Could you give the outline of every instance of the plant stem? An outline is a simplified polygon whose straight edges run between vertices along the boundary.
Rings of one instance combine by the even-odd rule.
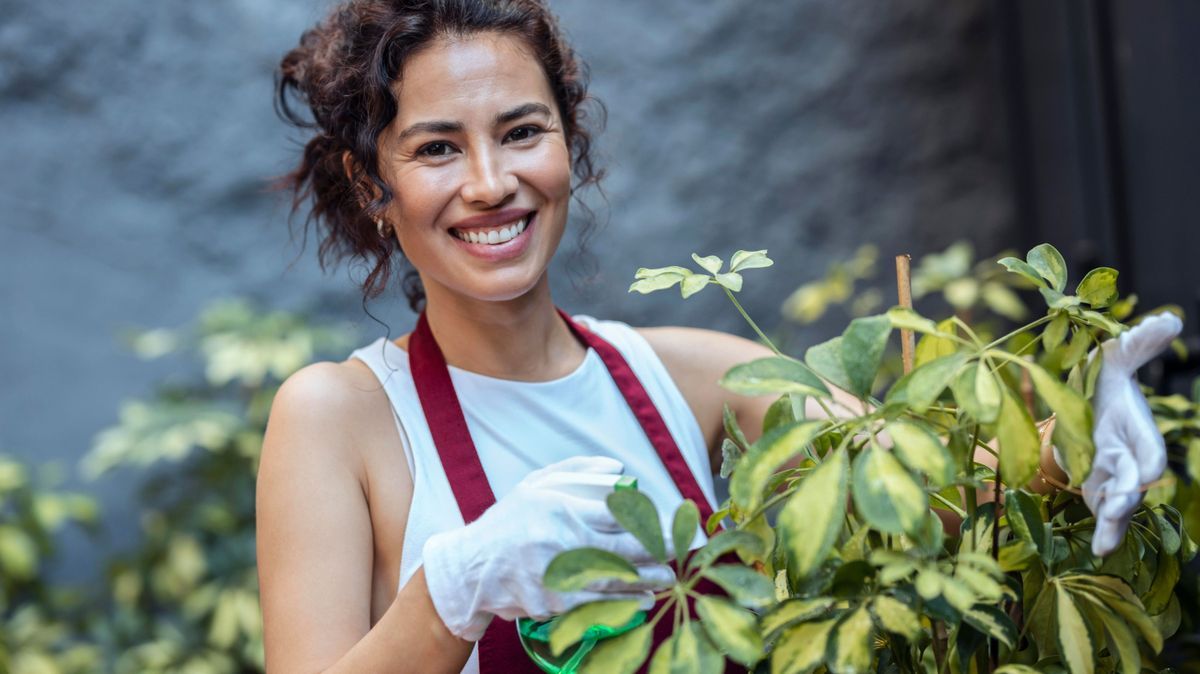
[[[774,351],[776,355],[785,356],[764,333],[743,308],[734,295],[728,288],[722,287],[727,296],[745,320],[763,342],[763,343]]]
[[[770,348],[777,356],[788,358],[795,361],[819,379],[824,380],[824,378],[801,360],[786,355],[770,340],[745,310],[730,289],[721,286],[726,295],[744,319],[764,344]],[[815,400],[829,418],[837,418],[832,411],[820,397],[813,396]]]
[[[965,518],[967,514],[962,508],[947,499],[937,492],[930,492],[929,494],[931,498],[942,504],[952,511],[961,518]]]
[[[985,350],[994,348],[1015,336],[1049,321],[1054,318],[1048,315],[1040,318],[1026,325],[1016,329],[993,341],[984,347]]]

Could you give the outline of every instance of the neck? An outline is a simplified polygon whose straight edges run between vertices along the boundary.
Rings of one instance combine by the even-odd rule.
[[[435,286],[427,286],[426,319],[447,363],[465,370],[498,378],[525,381],[545,381],[565,376],[578,367],[587,352],[558,315],[550,294],[547,280],[545,274],[535,287],[520,297],[500,302],[469,299]]]

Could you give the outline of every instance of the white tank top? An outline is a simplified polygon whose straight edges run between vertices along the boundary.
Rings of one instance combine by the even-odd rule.
[[[614,457],[625,464],[625,474],[638,478],[638,488],[655,503],[665,528],[683,498],[598,354],[590,347],[582,364],[567,376],[544,382],[521,382],[495,378],[449,366],[449,372],[485,473],[497,499],[501,498],[530,471],[573,456],[586,455]],[[433,534],[465,524],[430,433],[412,379],[407,352],[383,337],[350,353],[370,367],[383,386],[393,408],[399,434],[413,480],[413,494],[404,537],[398,591],[422,564],[421,554],[425,541]],[[581,315],[574,318],[618,349],[640,381],[662,417],[709,503],[715,510],[714,479],[701,428],[683,396],[648,342],[628,324]],[[478,673],[477,645],[463,670],[464,674]],[[704,544],[703,534],[698,534],[692,548]]]

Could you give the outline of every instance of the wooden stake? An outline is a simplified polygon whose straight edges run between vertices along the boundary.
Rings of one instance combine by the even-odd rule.
[[[910,267],[911,257],[905,254],[895,256],[899,305],[909,309],[913,308],[911,292]],[[906,374],[913,369],[915,348],[913,331],[906,329],[901,329],[901,338],[903,369]]]

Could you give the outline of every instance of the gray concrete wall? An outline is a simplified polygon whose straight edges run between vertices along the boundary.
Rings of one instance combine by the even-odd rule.
[[[966,236],[987,251],[1009,242],[1012,211],[992,22],[984,0],[852,0],[607,2],[559,0],[552,3],[593,71],[593,92],[607,103],[609,124],[599,144],[609,166],[608,208],[593,199],[608,222],[590,245],[600,274],[580,293],[557,265],[557,300],[569,309],[641,324],[689,324],[748,333],[722,296],[710,291],[684,302],[672,293],[630,297],[625,291],[636,267],[683,263],[692,251],[728,256],[735,248],[768,248],[780,265],[748,276],[744,302],[767,325],[778,321],[780,302],[794,286],[819,276],[829,261],[870,240],[886,254],[927,251]],[[217,296],[243,295],[277,307],[306,308],[360,322],[366,342],[380,329],[362,313],[356,288],[344,270],[322,277],[311,247],[289,268],[299,249],[288,240],[283,201],[261,191],[265,177],[285,171],[297,157],[298,137],[274,117],[271,105],[272,68],[329,3],[316,0],[221,0],[186,2],[0,0],[0,308],[0,449],[35,461],[79,458],[97,430],[114,422],[118,401],[147,394],[165,376],[187,376],[179,362],[143,363],[124,352],[114,337],[120,326],[178,326]],[[127,480],[109,478],[96,485],[120,547],[133,539],[136,514]],[[412,317],[397,294],[371,306],[397,333],[411,326]],[[71,575],[90,574],[90,552],[82,541],[70,541]]]

